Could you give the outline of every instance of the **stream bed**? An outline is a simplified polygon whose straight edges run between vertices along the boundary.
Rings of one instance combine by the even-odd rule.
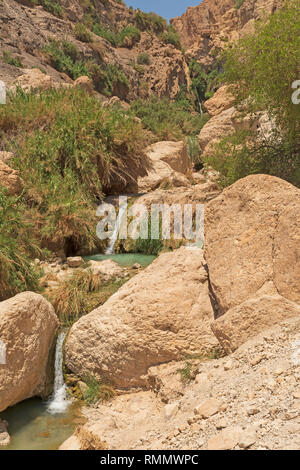
[[[68,408],[65,413],[51,415],[48,411],[48,403],[39,399],[33,398],[20,403],[0,413],[0,419],[8,420],[9,426],[8,430],[11,437],[11,444],[2,450],[56,450],[73,432],[76,426],[83,422],[80,411],[80,404],[77,402],[72,403]]]
[[[54,392],[50,400],[46,401],[35,398],[26,400],[11,407],[0,414],[0,419],[5,420],[9,423],[8,429],[11,439],[10,445],[0,450],[56,450],[67,438],[71,436],[77,426],[84,423],[85,419],[81,415],[81,403],[76,401],[72,402],[68,400],[62,373],[62,351],[65,332],[61,332],[58,337],[56,351]],[[85,257],[86,261],[93,259],[99,261],[107,259],[111,259],[123,266],[129,267],[136,263],[144,267],[149,265],[155,260],[156,256],[131,253],[125,254],[115,254],[103,255],[103,254]]]

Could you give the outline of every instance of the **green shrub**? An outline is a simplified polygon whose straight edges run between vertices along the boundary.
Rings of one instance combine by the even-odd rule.
[[[242,177],[257,173],[265,173],[280,177],[300,187],[300,106],[293,104],[291,97],[293,92],[292,85],[299,77],[300,49],[300,0],[290,0],[283,9],[271,16],[267,22],[256,24],[256,33],[243,38],[225,52],[225,77],[228,83],[232,85],[232,91],[243,112],[255,117],[255,113],[266,110],[274,125],[272,129],[266,137],[258,130],[239,132],[222,140],[206,158],[207,162],[211,164],[221,172],[224,185],[230,184]]]
[[[25,185],[24,203],[30,213],[25,215],[32,222],[31,237],[37,237],[41,244],[54,251],[67,249],[68,244],[72,244],[75,250],[82,246],[87,253],[99,247],[99,241],[96,237],[95,229],[97,221],[95,213],[96,201],[101,199],[103,194],[103,186],[109,188],[111,184],[124,184],[124,175],[120,170],[130,165],[139,167],[145,164],[143,155],[144,141],[144,131],[131,114],[127,114],[121,109],[111,108],[103,109],[96,98],[79,89],[60,89],[37,94],[26,94],[20,91],[7,102],[6,106],[0,107],[0,139],[4,147],[15,152],[14,166],[19,170]]]
[[[92,405],[99,401],[99,400],[103,402],[108,401],[116,395],[114,388],[106,381],[99,381],[92,376],[84,377],[84,381],[88,387],[84,393],[84,400],[88,405]]]
[[[6,190],[0,186],[0,301],[4,300],[20,292],[28,290],[37,290],[38,286],[38,274],[30,263],[29,255],[39,253],[31,239],[27,237],[27,232],[28,228],[26,222],[24,222],[24,207],[19,198],[9,196]]]
[[[148,53],[140,53],[137,58],[137,63],[140,65],[150,65],[150,57]]]
[[[12,57],[10,53],[6,51],[4,51],[2,55],[2,61],[10,65],[21,68],[23,65],[20,59],[15,57]]]
[[[153,12],[147,13],[141,11],[137,11],[135,17],[135,22],[138,28],[143,31],[151,31],[155,33],[160,33],[167,29],[167,23],[165,19]]]
[[[166,32],[164,32],[160,34],[160,38],[167,44],[170,44],[174,46],[178,49],[182,49],[182,47],[179,35],[176,31],[172,26],[169,26]]]
[[[300,47],[300,0],[290,0],[284,8],[270,17],[267,23],[257,23],[255,34],[246,36],[226,51],[225,75],[227,82],[234,85],[233,90],[239,103],[249,97],[248,110],[267,110],[269,115],[273,117],[278,128],[285,134],[285,138],[299,140],[300,132],[300,107],[293,104],[291,99],[293,82],[299,79]]]
[[[47,45],[42,49],[49,57],[51,65],[57,70],[61,72],[65,73],[69,76],[74,80],[80,76],[87,75],[87,69],[83,61],[79,60],[77,51],[75,46],[65,41],[61,43],[53,40]]]
[[[82,42],[88,43],[92,42],[92,36],[90,32],[91,31],[88,31],[85,25],[80,23],[78,23],[75,25],[74,32],[75,38]]]
[[[59,2],[54,1],[50,0],[33,0],[33,3],[36,3],[43,6],[44,9],[50,13],[58,17],[61,17],[63,14],[63,9]]]
[[[153,132],[159,140],[178,140],[183,138],[188,135],[197,135],[207,120],[207,116],[201,116],[193,111],[191,104],[187,101],[175,101],[173,102],[166,98],[160,99],[156,97],[152,97],[146,100],[140,99],[132,103],[131,107],[134,112],[142,121],[145,127]]]

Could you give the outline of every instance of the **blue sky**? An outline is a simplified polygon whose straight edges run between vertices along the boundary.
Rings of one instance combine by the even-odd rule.
[[[126,6],[132,6],[135,8],[139,8],[143,11],[148,12],[153,11],[168,19],[178,16],[185,12],[189,6],[195,6],[202,2],[200,0],[125,0]]]

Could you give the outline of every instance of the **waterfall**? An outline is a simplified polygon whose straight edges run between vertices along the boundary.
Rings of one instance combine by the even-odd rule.
[[[63,346],[64,340],[66,336],[66,332],[61,332],[58,336],[56,347],[55,360],[55,373],[54,390],[51,398],[48,403],[47,411],[52,414],[64,413],[67,409],[70,402],[67,398],[66,386],[64,382],[63,371]]]
[[[106,255],[110,255],[114,253],[114,250],[116,242],[117,241],[119,232],[122,225],[123,218],[126,212],[127,208],[127,204],[125,201],[124,203],[120,205],[118,216],[113,233],[111,237],[105,253]]]

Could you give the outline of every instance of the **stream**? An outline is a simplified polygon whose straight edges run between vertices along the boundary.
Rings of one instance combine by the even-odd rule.
[[[0,413],[0,419],[6,420],[9,424],[8,431],[11,437],[11,442],[9,446],[0,450],[56,450],[74,431],[75,427],[83,423],[83,419],[80,411],[81,403],[67,398],[67,392],[64,380],[62,367],[63,363],[63,343],[67,332],[60,332],[57,339],[55,359],[55,373],[54,390],[52,395],[47,402],[37,398],[26,400]],[[102,254],[86,257],[86,261],[92,259],[98,261],[108,259],[112,259],[123,266],[131,266],[136,263],[144,267],[152,263],[156,256],[130,253],[125,254]],[[114,244],[110,249],[114,250]]]

